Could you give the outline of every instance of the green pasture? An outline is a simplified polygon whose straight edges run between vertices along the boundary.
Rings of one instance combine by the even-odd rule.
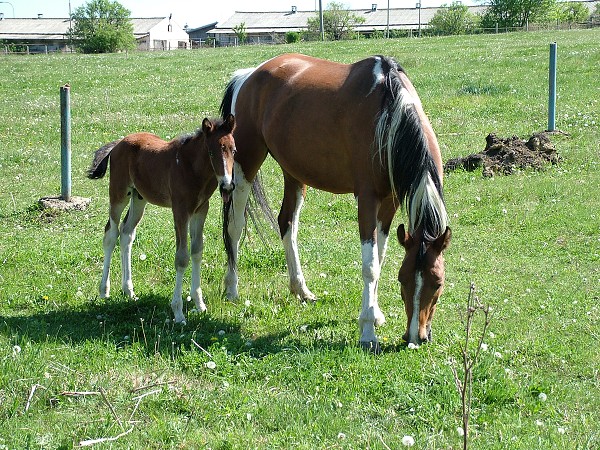
[[[481,301],[493,309],[485,348],[474,371],[470,443],[473,449],[600,449],[600,31],[592,30],[393,40],[368,40],[131,54],[0,56],[0,449],[65,449],[96,442],[96,448],[141,449],[400,449],[404,435],[413,437],[417,449],[462,449],[460,400],[452,374],[450,359],[460,360],[459,346],[466,335],[462,321],[471,282]],[[102,267],[102,236],[108,210],[108,179],[90,181],[84,176],[95,150],[103,144],[132,132],[151,131],[166,139],[195,130],[206,116],[216,116],[223,90],[234,69],[253,66],[282,52],[296,51],[347,63],[376,53],[396,57],[411,77],[437,133],[445,160],[483,151],[488,133],[526,138],[547,127],[549,43],[558,42],[557,126],[563,133],[551,137],[563,160],[541,172],[525,170],[510,176],[482,177],[481,172],[454,172],[445,177],[445,192],[454,240],[446,255],[446,286],[434,322],[434,343],[409,351],[400,339],[407,324],[396,278],[402,251],[392,238],[379,286],[380,305],[388,320],[379,330],[384,352],[377,356],[359,350],[357,321],[362,287],[356,204],[351,195],[338,196],[309,189],[301,220],[300,254],[309,288],[319,297],[315,304],[303,305],[288,293],[284,254],[276,233],[249,227],[240,256],[240,300],[231,303],[221,297],[226,262],[221,237],[220,199],[214,195],[206,228],[202,281],[208,310],[205,314],[189,313],[187,326],[172,324],[169,305],[174,285],[174,234],[170,210],[148,206],[133,248],[133,278],[138,301],[119,296],[120,263],[116,254],[112,272],[113,297],[100,300],[97,293]],[[38,198],[60,194],[60,85],[71,84],[73,195],[92,199],[85,211],[58,212],[38,209]],[[282,183],[278,166],[269,158],[262,173],[273,208],[278,209]],[[393,228],[406,219],[399,213]],[[475,322],[474,335],[483,324]]]

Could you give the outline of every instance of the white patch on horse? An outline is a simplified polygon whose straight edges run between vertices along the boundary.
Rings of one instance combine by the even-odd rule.
[[[284,247],[290,285],[290,289],[293,294],[304,300],[316,300],[315,295],[307,288],[305,279],[302,270],[300,262],[297,239],[300,213],[304,200],[302,190],[298,189],[296,196],[296,206],[292,218],[292,222],[282,239]]]
[[[414,218],[417,222],[409,221],[409,233],[413,234],[422,221],[423,216],[422,212],[426,209],[428,205],[434,205],[430,209],[436,215],[433,219],[438,229],[445,230],[448,225],[448,218],[444,202],[437,189],[429,173],[427,177],[423,178],[417,187],[413,199],[409,213],[409,218]]]
[[[418,335],[419,327],[420,297],[423,285],[423,275],[421,271],[417,271],[415,275],[415,290],[413,298],[413,308],[411,320],[409,328],[408,338],[410,343],[418,344],[419,340],[419,333]]]
[[[368,96],[375,90],[378,85],[385,82],[385,75],[383,71],[382,65],[382,61],[381,57],[374,57],[375,63],[373,70],[373,84],[370,91],[367,95]]]
[[[380,261],[373,241],[367,241],[362,243],[361,247],[362,265],[362,275],[364,284],[362,298],[362,306],[359,318],[359,326],[361,333],[360,342],[365,343],[377,343],[378,339],[375,332],[375,326],[381,325],[385,322],[385,318],[378,305],[377,291],[377,287],[380,274]]]
[[[232,96],[231,107],[231,113],[235,115],[235,106],[238,94],[242,86],[245,82],[255,70],[255,68],[248,68],[246,69],[241,69],[237,70],[234,74],[234,78],[236,78],[234,92]]]

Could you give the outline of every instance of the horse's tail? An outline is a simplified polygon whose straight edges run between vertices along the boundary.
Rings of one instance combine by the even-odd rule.
[[[93,179],[98,179],[104,177],[107,171],[110,154],[112,150],[122,139],[119,139],[104,145],[95,152],[93,161],[87,173],[88,178]]]
[[[427,138],[415,104],[420,100],[412,96],[403,84],[400,74],[403,70],[393,59],[381,57],[382,63],[387,66],[386,73],[385,91],[382,108],[376,126],[376,144],[381,158],[387,160],[390,182],[395,195],[402,206],[406,207],[408,213],[410,233],[422,225],[422,238],[425,243],[432,243],[445,232],[448,224],[448,219],[444,200],[441,176],[431,155]]]

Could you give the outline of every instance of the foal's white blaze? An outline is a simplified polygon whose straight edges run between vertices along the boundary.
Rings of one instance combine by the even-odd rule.
[[[419,334],[418,336],[419,327],[420,298],[423,285],[423,275],[421,271],[417,271],[415,275],[415,290],[413,300],[413,310],[410,324],[408,337],[409,339],[409,343],[419,343]]]

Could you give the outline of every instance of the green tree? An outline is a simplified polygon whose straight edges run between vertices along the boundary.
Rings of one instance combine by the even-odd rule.
[[[558,21],[562,22],[573,23],[579,23],[587,21],[590,15],[587,7],[583,3],[579,2],[565,2],[557,4],[557,17]],[[600,5],[597,5],[598,8]]]
[[[467,6],[455,1],[449,6],[444,4],[436,13],[429,22],[430,31],[436,34],[451,35],[459,35],[472,32],[477,26],[478,19],[474,14],[470,12]]]
[[[521,27],[525,26],[528,22],[538,21],[542,22],[547,21],[551,12],[556,4],[556,0],[478,0],[483,1],[488,6],[482,18],[482,26],[485,28],[492,28],[497,25],[502,28]]]
[[[346,6],[340,3],[332,2],[326,8],[323,12],[323,25],[326,38],[330,40],[341,40],[351,38],[355,36],[354,26],[365,22],[365,19],[352,13]],[[307,23],[308,35],[314,38],[320,36],[320,18],[317,13],[316,17],[309,18]]]
[[[243,22],[238,25],[232,28],[234,32],[235,33],[239,43],[242,44],[246,43],[248,37],[247,34],[245,22]]]
[[[70,36],[77,49],[85,53],[107,53],[127,50],[135,48],[135,39],[133,35],[133,26],[130,19],[130,12],[116,1],[104,0],[91,0],[84,5],[76,8],[72,16],[74,26],[71,31]]]

